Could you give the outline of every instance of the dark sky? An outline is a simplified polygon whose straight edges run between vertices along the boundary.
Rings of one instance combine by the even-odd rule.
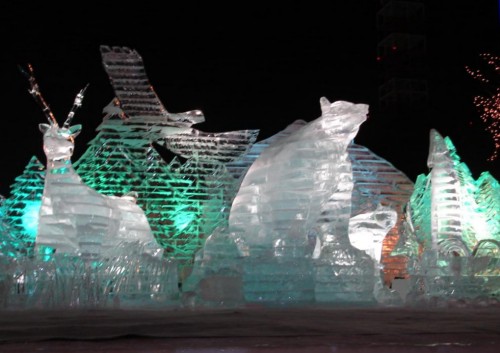
[[[119,3],[93,5],[89,2],[69,2],[66,7],[47,8],[43,2],[3,1],[0,5],[0,32],[3,38],[1,53],[1,104],[3,111],[0,144],[0,194],[8,196],[10,186],[34,154],[45,164],[38,124],[46,120],[27,90],[27,82],[17,69],[18,64],[32,63],[44,97],[58,119],[63,122],[72,104],[75,95],[86,83],[90,84],[82,107],[73,122],[83,124],[83,131],[76,141],[75,161],[84,152],[102,118],[102,108],[113,99],[112,89],[101,63],[99,45],[126,46],[135,49],[142,55],[150,79],[167,110],[174,113],[195,109],[203,110],[207,122],[194,126],[205,131],[225,131],[241,129],[261,129],[260,140],[281,130],[296,119],[313,120],[320,115],[319,98],[325,95],[330,101],[341,100],[370,104],[370,115],[355,140],[389,161],[415,181],[418,174],[427,172],[426,162],[431,127],[453,140],[462,159],[470,167],[475,177],[487,169],[500,180],[499,163],[486,161],[494,145],[472,104],[472,98],[482,90],[465,72],[464,66],[479,64],[478,55],[485,51],[500,54],[498,2],[493,0],[462,2],[448,0],[424,1],[426,8],[427,74],[430,98],[429,108],[425,111],[403,114],[390,118],[379,111],[377,90],[382,72],[376,60],[380,32],[377,28],[376,13],[381,1],[332,1],[327,5],[307,4],[279,6],[236,2],[231,6],[215,5],[211,2],[185,2],[175,5],[159,1],[142,1],[130,8]]]

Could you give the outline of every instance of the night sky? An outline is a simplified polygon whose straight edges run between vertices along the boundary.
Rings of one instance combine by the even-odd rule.
[[[381,35],[377,28],[376,15],[381,1],[330,1],[329,5],[295,5],[291,3],[284,7],[237,2],[230,6],[214,5],[215,2],[183,2],[173,5],[159,1],[142,1],[133,6],[92,4],[88,2],[68,2],[65,8],[48,8],[41,2],[3,1],[0,5],[0,32],[3,39],[0,59],[2,123],[0,135],[0,194],[7,196],[15,177],[22,173],[31,156],[35,155],[45,164],[38,124],[47,121],[27,90],[27,80],[18,72],[17,65],[32,64],[43,95],[60,122],[64,121],[77,92],[89,82],[85,99],[73,122],[83,125],[83,131],[76,141],[74,161],[84,152],[102,118],[102,108],[110,102],[114,95],[101,61],[99,45],[127,46],[141,53],[150,80],[167,110],[173,113],[201,108],[207,121],[194,127],[209,132],[245,129],[260,129],[259,139],[264,139],[283,129],[296,119],[313,120],[320,116],[319,98],[325,95],[330,101],[343,100],[370,105],[370,114],[355,140],[390,162],[414,181],[419,173],[428,173],[426,163],[429,146],[429,132],[432,127],[452,139],[462,160],[470,167],[474,177],[487,170],[500,180],[500,163],[486,161],[493,149],[493,142],[472,103],[473,95],[485,93],[480,86],[465,73],[465,65],[480,65],[479,54],[486,51],[500,56],[500,33],[498,2],[493,0],[475,1],[426,1],[426,75],[429,85],[429,105],[427,109],[387,117],[378,107],[378,87],[381,81],[381,69],[377,59],[377,44]]]

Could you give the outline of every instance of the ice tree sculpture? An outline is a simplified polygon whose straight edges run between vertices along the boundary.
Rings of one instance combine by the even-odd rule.
[[[213,224],[206,228],[209,235],[216,226],[226,226],[229,209],[238,190],[239,182],[227,169],[227,164],[238,160],[244,156],[257,138],[258,130],[245,130],[217,133],[209,133],[193,129],[189,132],[166,136],[162,139],[166,148],[182,157],[186,158],[187,162],[183,169],[190,172],[184,172],[185,176],[201,182],[204,192],[212,192],[218,188],[222,190],[221,201],[214,207],[210,201],[203,202],[204,212],[210,217],[206,218]]]
[[[10,288],[12,285],[12,278],[11,274],[14,260],[19,254],[18,247],[18,240],[13,237],[11,230],[8,225],[4,222],[3,215],[3,205],[4,197],[0,194],[0,309],[5,309],[9,303],[8,299],[8,295]]]
[[[44,185],[45,168],[34,155],[30,160],[25,168],[23,173],[15,178],[15,182],[11,187],[10,197],[5,201],[5,213],[4,217],[5,221],[10,227],[13,237],[17,239],[17,246],[20,253],[27,255],[32,255],[38,226],[38,216],[41,204]]]
[[[238,233],[230,232],[224,225],[215,229],[207,239],[203,246],[196,254],[192,271],[182,287],[184,295],[185,305],[192,306],[227,307],[243,305],[245,301],[243,282],[243,272],[244,264],[251,261],[247,261],[238,247]],[[250,167],[261,154],[266,149],[276,141],[285,137],[303,127],[307,123],[299,119],[285,129],[270,137],[252,145],[249,152],[238,159],[229,161],[225,166],[236,182],[234,186],[238,188]],[[260,268],[257,264],[247,267],[245,287],[247,290],[246,301],[291,302],[297,300],[303,300],[303,296],[296,293],[288,293],[287,289],[282,286],[278,292],[272,287],[267,288],[265,292],[261,289],[259,294],[248,289],[252,286],[252,276],[257,284],[260,277],[265,277],[267,273],[258,271],[265,270],[270,266],[269,259],[259,258],[263,261]],[[281,277],[278,282],[288,281],[293,284],[296,279],[293,273],[286,273],[283,268]],[[309,275],[308,282],[309,300],[312,301],[312,277]],[[288,268],[289,272],[295,271],[298,276],[303,276],[303,266],[298,268]],[[280,266],[279,259],[271,265],[276,269]],[[276,280],[276,275],[269,280]]]
[[[5,268],[3,268],[2,263],[7,257],[14,258],[18,256],[20,252],[19,239],[15,238],[11,228],[6,221],[7,217],[6,216],[5,201],[6,201],[3,195],[0,195],[0,282],[3,281],[1,277],[5,275]],[[1,283],[0,287],[2,287]]]
[[[40,129],[43,133],[44,149],[47,159],[45,183],[39,217],[38,230],[36,240],[36,246],[42,254],[46,252],[77,254],[87,258],[94,258],[103,252],[116,246],[120,243],[136,243],[147,244],[147,251],[151,253],[159,253],[160,249],[153,237],[148,223],[143,211],[135,203],[132,196],[118,197],[113,197],[102,195],[85,184],[74,170],[71,162],[74,146],[74,140],[81,130],[81,125],[70,126],[76,110],[81,106],[85,89],[79,92],[64,124],[60,127],[49,107],[41,95],[38,85],[33,75],[32,67],[28,65],[28,72],[24,71],[30,82],[30,92],[43,109],[49,124],[40,124]]]
[[[493,239],[500,241],[500,212],[497,210],[500,210],[500,183],[488,172],[483,172],[476,182],[477,190],[475,194],[475,200],[478,206],[478,210],[484,213],[487,224],[487,233],[491,235]]]
[[[419,175],[415,185],[415,191],[406,207],[407,211],[403,236],[401,241],[406,242],[397,248],[399,253],[407,251],[413,265],[409,269],[415,288],[425,288],[424,296],[447,297],[471,297],[496,293],[500,290],[500,279],[484,277],[498,272],[500,253],[500,235],[498,231],[500,222],[498,214],[498,182],[488,173],[483,173],[476,182],[467,167],[460,159],[452,142],[448,137],[444,138],[434,128],[430,133],[430,150],[427,164],[431,170],[429,175]]]
[[[173,204],[164,201],[168,198],[174,197],[172,183],[176,179],[169,174],[167,165],[141,130],[135,129],[123,124],[121,119],[108,106],[105,110],[110,113],[105,115],[103,120],[98,129],[98,134],[89,144],[87,149],[75,164],[75,169],[86,184],[103,194],[111,196],[121,195],[133,192],[137,193],[137,203],[145,212],[154,235],[159,244],[163,246],[165,242],[164,227],[171,223],[175,224],[174,219],[164,212]],[[178,180],[177,185],[183,185],[187,187],[191,183]]]
[[[461,256],[470,256],[479,241],[489,239],[499,240],[499,230],[500,219],[498,215],[498,183],[489,172],[484,172],[477,181],[473,178],[469,169],[460,159],[452,142],[448,137],[444,138],[434,129],[430,133],[430,149],[428,161],[428,165],[431,170],[429,175],[418,175],[415,186],[415,190],[407,206],[408,215],[406,231],[412,233],[420,245],[424,250],[434,250],[446,254],[453,254]]]
[[[431,191],[430,204],[430,248],[445,253],[455,252],[461,256],[468,256],[477,242],[491,236],[486,227],[487,221],[483,213],[479,211],[475,198],[477,188],[469,170],[465,164],[461,163],[454,146],[449,138],[445,139],[435,130],[431,130],[430,145],[430,151],[428,161],[428,165],[431,170],[430,177],[430,187]]]

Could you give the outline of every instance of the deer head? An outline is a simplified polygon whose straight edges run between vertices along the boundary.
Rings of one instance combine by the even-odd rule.
[[[21,72],[27,77],[30,84],[29,92],[33,96],[35,100],[41,107],[45,115],[48,120],[49,124],[43,123],[39,124],[39,130],[43,133],[44,151],[48,161],[53,161],[70,160],[74,149],[74,140],[80,132],[82,127],[80,124],[71,126],[71,122],[77,109],[81,106],[85,91],[88,85],[77,94],[72,107],[62,127],[59,127],[58,123],[45,100],[41,94],[39,87],[34,76],[32,66],[28,64],[28,71],[24,70],[20,67]]]

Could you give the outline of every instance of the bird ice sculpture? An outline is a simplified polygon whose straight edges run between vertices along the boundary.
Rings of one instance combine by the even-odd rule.
[[[138,203],[143,205],[155,236],[165,249],[183,263],[191,263],[194,253],[201,246],[208,235],[218,226],[226,223],[231,202],[239,187],[239,179],[225,166],[244,157],[257,137],[259,130],[242,130],[223,132],[205,132],[191,127],[206,120],[201,110],[193,110],[182,113],[169,113],[157,94],[147,74],[143,59],[137,51],[127,47],[107,46],[102,45],[100,49],[104,68],[107,74],[116,97],[111,105],[106,108],[106,112],[114,117],[103,122],[98,129],[100,138],[105,147],[108,151],[115,150],[123,155],[122,151],[134,151],[130,155],[137,169],[144,168],[144,172],[134,172],[135,175],[151,175],[151,171],[156,169],[155,176],[157,183],[150,178],[145,178],[141,183],[142,187],[149,184],[147,189],[138,190]],[[93,169],[94,151],[83,156],[88,162],[76,164],[84,179],[94,178]],[[153,142],[183,158],[175,158],[167,163],[158,155]],[[108,175],[122,173],[121,164],[117,167],[105,165],[103,171]],[[154,154],[158,156],[159,164],[165,164],[164,168],[151,168]],[[101,184],[94,187],[97,189],[106,188],[108,181],[104,179]],[[85,163],[90,167],[87,173],[81,168]],[[170,185],[160,192],[160,185]],[[165,204],[165,196],[169,200]]]
[[[103,65],[107,73],[116,96],[115,101],[116,106],[111,108],[121,117],[125,124],[136,130],[147,130],[149,139],[165,146],[171,151],[184,158],[225,163],[236,160],[247,152],[257,137],[259,130],[242,130],[211,133],[192,128],[192,125],[204,122],[205,118],[201,110],[193,110],[181,113],[171,113],[167,111],[164,105],[156,93],[147,75],[142,57],[137,51],[127,47],[109,46],[101,45],[100,49],[102,57]]]
[[[138,52],[127,47],[111,47],[103,45],[100,48],[104,67],[107,72],[116,95],[116,100],[120,109],[120,116],[130,124],[134,125],[138,124],[137,128],[140,128],[145,119],[149,124],[146,128],[161,131],[161,135],[175,134],[184,130],[188,130],[191,125],[206,121],[203,114],[200,110],[193,110],[182,113],[171,113],[166,110],[149,81],[144,66],[142,58]]]
[[[116,197],[102,195],[83,183],[78,174],[74,171],[71,160],[74,148],[74,141],[81,130],[81,125],[70,125],[76,110],[81,106],[85,90],[81,90],[76,97],[72,108],[62,127],[59,126],[53,114],[41,94],[30,64],[27,72],[21,69],[29,80],[31,94],[42,108],[50,124],[40,124],[39,128],[43,134],[43,148],[47,158],[46,174],[36,242],[37,253],[46,254],[51,252],[72,254],[90,258],[96,257],[108,249],[115,248],[122,243],[141,243],[149,254],[158,254],[162,251],[154,239],[148,222],[142,209],[136,205],[132,196]]]

